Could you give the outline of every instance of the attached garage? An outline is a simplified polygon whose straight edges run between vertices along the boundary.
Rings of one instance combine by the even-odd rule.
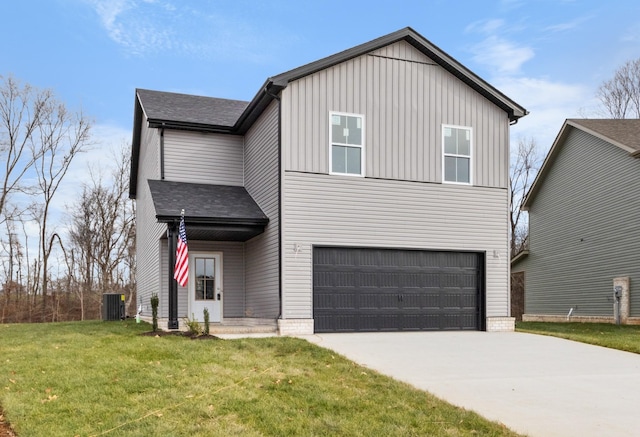
[[[448,330],[484,330],[484,253],[393,249],[337,247],[313,247],[313,309],[315,332],[342,332]]]

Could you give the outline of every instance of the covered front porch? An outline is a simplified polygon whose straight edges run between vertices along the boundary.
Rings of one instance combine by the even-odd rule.
[[[274,274],[264,276],[263,255],[265,245],[270,246],[268,218],[243,187],[149,180],[149,184],[158,222],[167,224],[167,231],[160,241],[161,276],[166,279],[161,282],[159,327],[170,330],[188,330],[187,321],[197,321],[203,324],[208,311],[210,334],[276,333],[280,306],[278,281],[269,280]],[[189,274],[186,286],[181,287],[173,277],[175,261],[177,234],[183,208],[189,255]]]

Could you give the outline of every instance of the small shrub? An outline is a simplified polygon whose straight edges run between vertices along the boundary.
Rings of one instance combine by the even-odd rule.
[[[151,305],[152,309],[152,322],[153,330],[154,332],[158,330],[158,313],[159,299],[157,295],[158,294],[153,294],[150,300]]]
[[[188,329],[188,333],[193,336],[197,336],[202,334],[202,328],[200,324],[195,318],[193,314],[191,319],[187,318],[185,320],[185,325]]]
[[[209,335],[210,330],[209,321],[209,312],[207,308],[204,308],[203,312],[204,318],[204,333],[205,335]]]

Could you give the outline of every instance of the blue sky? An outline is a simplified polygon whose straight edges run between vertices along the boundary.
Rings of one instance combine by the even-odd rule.
[[[2,7],[3,20],[0,29],[0,75],[11,75],[34,86],[51,89],[72,109],[81,109],[95,121],[94,135],[99,144],[76,163],[58,203],[69,203],[86,175],[86,164],[110,158],[106,151],[131,140],[135,87],[244,100],[250,100],[269,77],[409,26],[530,111],[511,131],[514,142],[521,136],[536,138],[544,152],[548,149],[566,117],[598,117],[595,91],[623,62],[640,57],[640,3],[636,0],[526,0],[411,0],[380,1],[238,0],[23,0],[7,2]]]

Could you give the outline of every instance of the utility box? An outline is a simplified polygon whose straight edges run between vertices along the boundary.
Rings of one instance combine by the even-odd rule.
[[[125,294],[103,294],[102,317],[103,321],[124,320],[125,318]]]

